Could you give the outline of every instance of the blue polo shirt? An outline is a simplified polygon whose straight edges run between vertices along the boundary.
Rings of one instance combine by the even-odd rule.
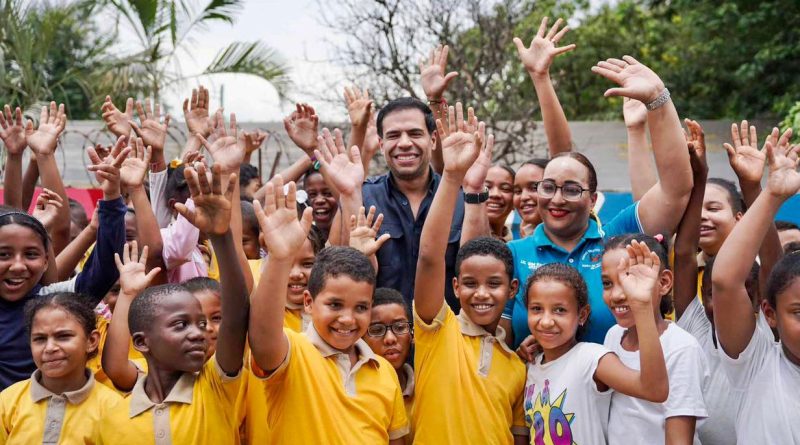
[[[572,252],[568,252],[553,243],[545,233],[543,224],[539,225],[531,236],[509,242],[515,265],[514,273],[520,284],[519,293],[507,303],[503,318],[511,319],[514,336],[514,349],[530,334],[527,318],[527,309],[523,295],[528,277],[540,266],[551,263],[564,263],[574,267],[578,270],[586,282],[588,290],[591,312],[587,329],[580,340],[602,344],[608,329],[617,323],[603,299],[602,272],[601,264],[604,250],[604,238],[629,233],[639,233],[643,231],[638,218],[638,202],[627,207],[601,228],[594,218],[590,218],[588,229]]]
[[[402,293],[410,308],[413,299],[415,278],[421,233],[435,193],[441,181],[441,176],[430,169],[430,177],[427,193],[421,204],[415,218],[407,198],[397,187],[390,173],[369,178],[362,186],[363,202],[365,209],[375,205],[377,213],[385,215],[378,236],[388,233],[390,237],[376,254],[379,267],[376,286],[392,288]],[[463,194],[460,190],[448,239],[448,245],[445,257],[446,269],[445,299],[456,314],[460,309],[460,305],[453,291],[452,284],[455,273],[455,261],[459,247],[464,215],[464,206]]]

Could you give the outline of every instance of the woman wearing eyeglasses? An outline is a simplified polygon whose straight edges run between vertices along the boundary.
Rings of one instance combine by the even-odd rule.
[[[677,112],[662,81],[654,72],[627,55],[624,60],[609,59],[592,68],[594,72],[619,84],[621,88],[608,89],[605,96],[623,96],[642,101],[648,108],[648,121],[659,180],[640,200],[621,212],[613,219],[601,227],[590,215],[597,197],[597,175],[589,159],[577,152],[560,153],[552,158],[545,167],[541,181],[536,184],[536,201],[542,222],[530,236],[508,243],[515,261],[515,278],[523,284],[536,268],[549,263],[564,263],[576,268],[588,284],[591,313],[581,341],[603,343],[606,331],[615,324],[614,317],[602,299],[603,287],[601,272],[604,238],[626,233],[669,234],[675,230],[684,212],[692,187],[692,177],[687,146]],[[503,317],[513,333],[509,342],[515,349],[530,334],[524,297],[521,292],[507,306]],[[553,311],[552,330],[558,330],[558,311]]]

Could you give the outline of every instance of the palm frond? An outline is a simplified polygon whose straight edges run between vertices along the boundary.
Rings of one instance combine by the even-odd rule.
[[[212,0],[203,10],[198,18],[198,21],[202,22],[218,20],[233,24],[236,16],[243,8],[243,1],[239,0]]]
[[[269,82],[276,90],[280,98],[284,99],[290,87],[289,69],[275,50],[260,42],[234,42],[219,52],[209,66],[203,71],[202,75],[229,73],[250,74],[261,78]]]

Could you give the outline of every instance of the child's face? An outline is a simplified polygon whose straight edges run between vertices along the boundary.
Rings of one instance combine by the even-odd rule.
[[[186,372],[198,372],[204,365],[208,348],[207,327],[207,320],[199,301],[188,292],[176,292],[160,302],[157,313],[147,331],[134,333],[133,339],[135,348],[145,354],[164,369]]]
[[[126,242],[131,242],[137,240],[138,236],[138,229],[136,223],[136,217],[132,212],[127,212],[124,219],[125,223],[125,228]]]
[[[207,360],[215,353],[219,327],[222,319],[221,299],[219,294],[210,290],[201,290],[192,294],[200,303],[202,311],[205,316],[207,321],[206,326],[206,332],[208,343],[208,349],[206,355]]]
[[[287,294],[287,298],[290,303],[301,305],[304,301],[304,294],[307,290],[308,280],[310,273],[315,261],[315,256],[312,244],[310,240],[306,239],[302,247],[295,255],[290,273]]]
[[[331,226],[337,205],[337,201],[332,191],[325,182],[321,174],[314,174],[307,176],[304,182],[304,189],[308,196],[308,201],[313,210],[313,219],[316,225],[322,229],[326,230]]]
[[[535,184],[542,180],[544,170],[536,165],[526,164],[521,167],[516,173],[514,181],[514,194],[513,201],[515,209],[518,211],[523,221],[530,224],[538,225],[541,221],[541,216],[539,215],[536,189]]]
[[[27,227],[16,224],[7,224],[0,227],[0,279],[0,296],[7,301],[18,301],[27,295],[41,279],[48,265],[47,254],[42,240],[37,233]]]
[[[545,351],[556,350],[563,347],[570,347],[574,342],[578,327],[586,322],[590,310],[588,304],[579,310],[578,303],[574,290],[561,282],[550,279],[544,279],[534,283],[528,291],[528,325],[530,330],[537,342]]]
[[[261,180],[258,178],[252,178],[246,186],[240,188],[240,196],[243,198],[253,199],[255,193],[261,186]]]
[[[56,307],[45,307],[37,312],[33,319],[30,342],[33,359],[37,367],[46,379],[69,379],[83,374],[87,360],[89,354],[97,349],[99,341],[99,333],[95,330],[89,336],[76,318],[63,309]]]
[[[627,298],[625,294],[621,283],[618,278],[619,274],[619,267],[620,260],[624,257],[629,257],[627,252],[623,247],[610,250],[606,250],[603,255],[602,266],[603,299],[611,311],[616,320],[617,324],[624,328],[630,328],[635,326],[634,318],[629,306]],[[654,316],[660,316],[659,306],[661,301],[661,297],[670,291],[672,283],[672,276],[671,271],[662,269],[660,273],[659,286],[659,295],[653,300]]]
[[[777,329],[784,352],[789,360],[800,368],[800,277],[795,277],[792,283],[783,290],[776,298],[776,307],[774,310],[765,299],[762,304],[762,308],[769,324],[773,328]]]
[[[484,327],[490,332],[494,332],[502,314],[507,300],[515,294],[517,289],[517,280],[511,280],[502,261],[490,255],[474,255],[462,260],[460,267],[460,275],[453,280],[455,293],[460,301],[462,309],[473,322]]]
[[[389,361],[395,369],[399,369],[406,361],[410,352],[412,340],[412,335],[410,329],[407,333],[399,335],[395,334],[389,326],[395,323],[408,323],[409,321],[403,306],[392,303],[372,307],[370,326],[375,325],[386,325],[386,334],[382,337],[374,337],[367,334],[364,339],[375,353],[383,357]]]
[[[106,304],[109,308],[112,313],[113,313],[120,291],[120,285],[118,281],[108,292],[103,299]]]
[[[708,184],[705,191],[702,214],[699,238],[699,245],[702,250],[710,255],[716,255],[725,239],[732,230],[736,223],[741,217],[741,213],[734,214],[730,201],[730,196],[728,192],[720,186],[713,184]]]
[[[252,228],[245,226],[242,232],[242,243],[243,249],[247,259],[251,260],[260,258],[259,232],[252,230]]]
[[[329,345],[338,350],[349,353],[358,339],[363,337],[370,322],[371,315],[370,311],[374,289],[374,285],[364,282],[358,282],[347,276],[326,276],[323,288],[314,300],[308,291],[305,292],[304,304],[306,312],[311,314],[313,324],[319,334]]]
[[[514,196],[513,189],[513,178],[511,174],[501,167],[494,166],[489,169],[486,178],[485,185],[489,190],[489,198],[487,202],[487,214],[490,222],[495,223],[504,223],[506,218],[512,209]]]

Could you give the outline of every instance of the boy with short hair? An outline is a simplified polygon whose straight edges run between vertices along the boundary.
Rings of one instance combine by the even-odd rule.
[[[206,317],[198,300],[181,285],[171,284],[148,288],[134,299],[129,310],[128,321],[135,348],[146,356],[149,372],[138,379],[131,393],[97,423],[94,443],[120,445],[143,443],[212,444],[238,444],[238,426],[233,407],[241,384],[240,374],[245,344],[248,318],[246,283],[237,256],[234,240],[230,230],[231,202],[235,188],[236,174],[230,176],[227,190],[223,196],[219,164],[213,167],[212,185],[208,181],[204,166],[200,165],[197,171],[188,166],[185,172],[195,205],[191,211],[182,205],[178,206],[180,213],[209,236],[220,261],[222,300],[222,319],[218,333],[216,354],[207,361]]]
[[[513,278],[513,261],[510,251],[501,241],[488,237],[473,239],[462,246],[456,259],[453,287],[461,305],[461,311],[457,316],[445,302],[446,266],[443,259],[459,190],[463,183],[466,203],[465,223],[471,223],[475,214],[486,218],[479,193],[491,162],[492,137],[484,144],[484,125],[476,121],[470,108],[468,122],[464,121],[462,108],[459,102],[455,110],[451,106],[447,128],[438,119],[437,132],[441,138],[444,172],[422,232],[416,277],[414,309],[416,396],[413,417],[416,444],[455,444],[470,443],[493,444],[528,443],[523,410],[523,395],[526,376],[524,363],[504,343],[505,332],[498,325],[506,301],[515,295],[518,283]]]
[[[374,354],[362,339],[368,327],[376,273],[366,257],[353,248],[336,247],[323,250],[314,264],[304,296],[304,309],[311,314],[312,322],[303,334],[284,328],[284,311],[290,270],[295,252],[305,241],[311,226],[311,210],[306,208],[300,223],[297,218],[294,182],[288,184],[288,195],[283,194],[283,179],[278,175],[267,185],[265,212],[256,201],[256,210],[269,253],[268,261],[258,285],[251,298],[252,329],[249,336],[253,362],[253,372],[262,377],[267,403],[266,422],[274,444],[321,443],[331,444],[378,443],[402,444],[408,425],[397,375],[386,360]]]

